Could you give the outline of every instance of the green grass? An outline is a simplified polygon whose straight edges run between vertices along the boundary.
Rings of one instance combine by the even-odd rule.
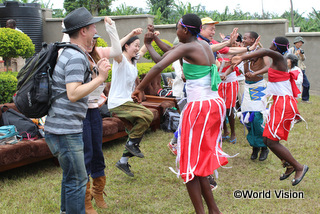
[[[271,151],[267,160],[263,162],[250,160],[251,148],[245,139],[243,126],[237,121],[237,144],[223,143],[223,150],[231,155],[239,153],[237,157],[230,159],[228,166],[233,168],[219,168],[218,188],[213,192],[218,206],[223,213],[278,213],[320,213],[319,183],[320,171],[319,163],[320,139],[319,123],[320,119],[320,96],[311,96],[312,104],[305,104],[299,103],[298,107],[301,114],[308,122],[308,130],[303,122],[296,124],[290,134],[287,142],[282,142],[291,152],[296,159],[303,164],[307,164],[310,168],[304,179],[299,185],[292,187],[291,182],[293,175],[288,180],[280,181],[279,177],[284,171],[278,159]],[[109,208],[105,210],[95,208],[100,213],[112,214],[129,213],[145,213],[156,214],[179,213],[183,214],[195,213],[182,180],[170,171],[168,167],[175,167],[175,157],[168,151],[167,144],[173,135],[159,130],[155,132],[148,132],[142,141],[141,148],[145,155],[144,159],[134,158],[129,161],[135,174],[134,178],[129,177],[115,167],[115,164],[121,156],[125,139],[121,139],[103,145],[106,165],[107,184],[105,189],[107,193],[106,200]],[[0,174],[0,214],[30,213],[34,214],[51,213],[59,213],[61,169],[53,164],[52,160],[48,160],[11,170]],[[233,191],[238,190],[271,191],[271,199],[237,199],[233,198]],[[302,191],[305,199],[276,199],[273,190],[296,191]]]

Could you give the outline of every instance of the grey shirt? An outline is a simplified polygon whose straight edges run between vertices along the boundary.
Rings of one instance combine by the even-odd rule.
[[[47,116],[44,129],[48,133],[60,135],[65,134],[74,134],[82,132],[82,122],[85,117],[88,106],[87,104],[88,96],[85,97],[75,102],[71,102],[68,98],[66,92],[62,97],[53,102]],[[84,79],[85,73],[89,65],[87,58],[80,52],[71,48],[68,48],[63,51],[58,60],[53,73],[52,90],[52,98],[66,91],[66,83],[79,82],[84,83]],[[90,78],[85,81],[88,82]]]

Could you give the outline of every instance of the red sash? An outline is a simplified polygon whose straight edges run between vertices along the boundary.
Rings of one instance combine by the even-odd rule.
[[[296,85],[295,80],[297,80],[299,72],[300,71],[296,70],[289,72],[280,71],[270,68],[268,70],[268,78],[269,82],[280,82],[288,80],[290,80],[292,90],[294,98],[295,97],[297,97],[297,95],[301,93],[297,86]]]

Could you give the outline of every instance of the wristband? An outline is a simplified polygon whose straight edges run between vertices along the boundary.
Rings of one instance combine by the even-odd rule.
[[[247,46],[247,50],[249,53],[250,49],[250,46]]]

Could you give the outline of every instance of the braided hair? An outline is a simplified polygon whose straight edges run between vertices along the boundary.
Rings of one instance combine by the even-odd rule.
[[[182,26],[187,28],[190,33],[195,36],[199,34],[201,29],[202,23],[200,18],[195,14],[190,13],[183,16],[182,17],[179,22]]]
[[[277,49],[277,51],[283,55],[288,51],[289,47],[289,42],[287,38],[283,37],[276,37],[273,41],[273,43]]]

